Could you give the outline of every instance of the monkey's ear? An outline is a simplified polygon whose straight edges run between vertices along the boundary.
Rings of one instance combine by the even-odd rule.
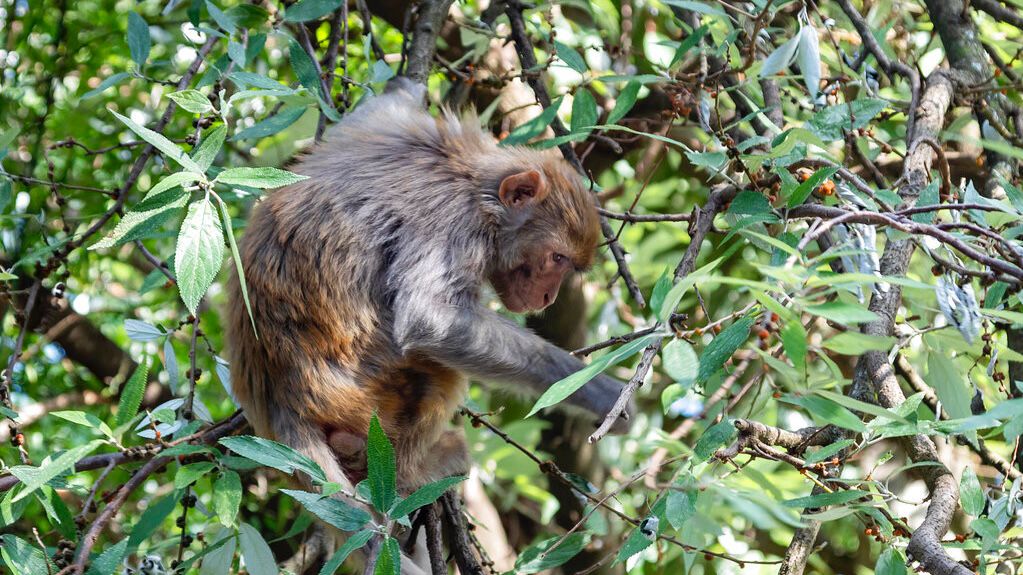
[[[540,201],[547,195],[547,187],[542,175],[538,170],[529,170],[505,177],[500,185],[498,196],[501,203],[508,207],[520,208]]]

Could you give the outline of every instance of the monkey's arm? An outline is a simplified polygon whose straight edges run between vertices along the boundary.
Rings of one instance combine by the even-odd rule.
[[[481,306],[459,307],[443,304],[424,305],[425,298],[419,297],[412,306],[407,306],[396,322],[396,333],[399,345],[406,351],[420,352],[474,377],[512,384],[525,384],[535,393],[542,393],[554,383],[583,368],[584,364],[566,352],[527,330]],[[621,392],[622,384],[609,376],[600,374],[568,398],[569,403],[601,416],[609,412]],[[626,421],[621,420],[614,430],[619,432],[627,430]]]

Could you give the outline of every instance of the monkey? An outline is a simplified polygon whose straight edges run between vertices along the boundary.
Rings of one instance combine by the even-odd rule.
[[[557,152],[499,145],[471,112],[460,118],[449,110],[434,118],[424,107],[426,87],[399,77],[383,93],[364,100],[289,167],[308,179],[274,190],[257,202],[239,247],[254,327],[235,272],[228,283],[227,335],[233,392],[257,434],[289,445],[320,464],[330,481],[352,486],[365,477],[365,443],[371,416],[376,414],[395,451],[399,489],[407,492],[443,477],[467,473],[470,461],[463,433],[447,428],[467,390],[467,377],[506,384],[513,389],[535,394],[584,367],[579,360],[488,307],[484,292],[488,284],[510,313],[538,312],[553,303],[564,277],[591,266],[600,236],[595,200],[576,172]],[[570,404],[601,417],[608,413],[622,390],[621,382],[601,373],[568,398]],[[614,424],[616,433],[628,430],[630,409]]]

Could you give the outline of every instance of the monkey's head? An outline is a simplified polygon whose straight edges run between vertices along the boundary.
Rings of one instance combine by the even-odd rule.
[[[600,237],[599,222],[595,200],[572,168],[562,159],[545,153],[541,160],[533,162],[534,166],[510,171],[500,180],[496,195],[504,215],[499,220],[497,254],[488,278],[506,308],[515,313],[540,311],[555,302],[562,280],[572,272],[584,270],[590,266]]]

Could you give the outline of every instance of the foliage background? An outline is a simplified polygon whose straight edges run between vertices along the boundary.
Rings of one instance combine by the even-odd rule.
[[[457,2],[440,27],[428,82],[433,107],[474,105],[500,138],[563,148],[591,174],[615,238],[596,269],[568,285],[552,310],[526,323],[568,349],[609,342],[585,356],[636,387],[639,413],[630,435],[587,442],[594,424],[552,411],[526,418],[532,404],[474,388],[463,418],[476,466],[460,488],[478,540],[496,572],[547,567],[531,545],[566,535],[565,572],[830,573],[906,573],[906,552],[931,573],[1015,572],[1019,565],[1023,352],[1019,292],[1023,276],[1018,165],[1023,158],[1019,60],[1023,5],[1014,0],[852,2],[602,0],[537,4]],[[279,166],[397,71],[408,49],[407,3],[167,1],[0,2],[0,155],[0,267],[4,414],[0,557],[10,573],[49,573],[89,566],[96,574],[144,564],[147,556],[200,573],[318,572],[330,551],[310,510],[280,490],[293,486],[288,474],[232,454],[216,440],[241,427],[221,354],[222,262],[231,250],[216,216],[182,228],[185,201],[217,211],[223,198],[229,228],[243,234],[248,207],[282,172],[247,172],[231,185],[206,185],[222,168]],[[144,196],[182,163],[165,147],[156,151],[113,112],[160,133],[186,153],[213,141],[209,180],[140,206]],[[166,452],[165,437],[214,445]]]

